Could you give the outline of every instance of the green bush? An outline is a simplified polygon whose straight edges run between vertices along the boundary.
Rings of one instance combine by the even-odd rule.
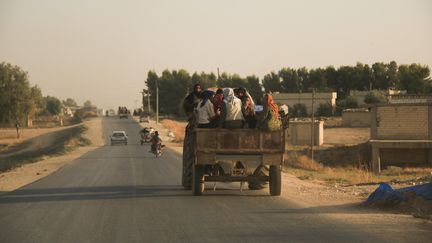
[[[292,117],[304,117],[308,116],[307,111],[307,109],[305,105],[303,104],[296,104],[291,108],[290,106],[289,112]]]
[[[378,91],[373,91],[371,92],[365,96],[364,102],[367,104],[379,104],[386,103],[387,101],[387,97],[382,93]]]
[[[353,97],[352,96],[348,96],[345,98],[337,101],[336,113],[337,115],[341,115],[341,114],[344,109],[359,108],[357,100]]]
[[[332,116],[334,115],[334,111],[332,105],[328,103],[324,104],[320,104],[315,114],[318,116]]]

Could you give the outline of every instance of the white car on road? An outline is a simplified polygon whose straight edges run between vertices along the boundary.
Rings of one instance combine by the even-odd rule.
[[[127,145],[128,141],[128,137],[125,131],[113,131],[112,135],[110,137],[111,145],[118,144],[122,144]]]

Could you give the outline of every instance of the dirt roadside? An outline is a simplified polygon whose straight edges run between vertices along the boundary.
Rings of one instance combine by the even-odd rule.
[[[91,141],[91,146],[79,147],[71,152],[64,155],[52,157],[45,157],[41,160],[34,163],[30,163],[0,174],[0,193],[11,191],[37,180],[38,180],[56,171],[68,163],[86,153],[104,145],[104,141],[102,137],[102,122],[101,118],[95,118],[84,122],[84,125],[88,128],[83,136]]]

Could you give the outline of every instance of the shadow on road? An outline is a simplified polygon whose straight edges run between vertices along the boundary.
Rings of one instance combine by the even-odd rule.
[[[118,186],[96,187],[83,187],[61,188],[31,189],[23,189],[8,193],[0,197],[0,204],[17,203],[48,202],[55,201],[93,200],[125,199],[131,198],[152,197],[189,197],[191,195],[181,187],[176,185],[158,186],[147,185],[145,186]]]
[[[190,190],[184,190],[182,186],[178,185],[144,185],[142,186],[121,186],[87,187],[55,188],[29,189],[21,189],[8,193],[0,194],[0,204],[23,203],[42,202],[65,201],[88,200],[107,200],[118,199],[141,198],[153,198],[170,197],[174,198],[183,197],[193,197]],[[224,188],[219,188],[215,191],[209,188],[208,188],[200,198],[213,197],[257,197],[270,198],[270,196],[262,191],[246,191],[240,192],[236,190]],[[270,212],[262,212],[265,213],[272,213]]]

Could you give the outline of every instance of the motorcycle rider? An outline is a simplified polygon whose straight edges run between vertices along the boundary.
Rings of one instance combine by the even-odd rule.
[[[159,135],[158,131],[155,131],[153,137],[151,139],[151,152],[155,152],[157,148],[158,144],[159,145],[162,147],[164,147],[164,145],[162,145],[162,140],[159,136]]]
[[[139,133],[141,137],[141,141],[144,142],[145,142],[146,138],[150,138],[151,134],[154,130],[152,127],[146,127],[142,129],[141,129]]]

